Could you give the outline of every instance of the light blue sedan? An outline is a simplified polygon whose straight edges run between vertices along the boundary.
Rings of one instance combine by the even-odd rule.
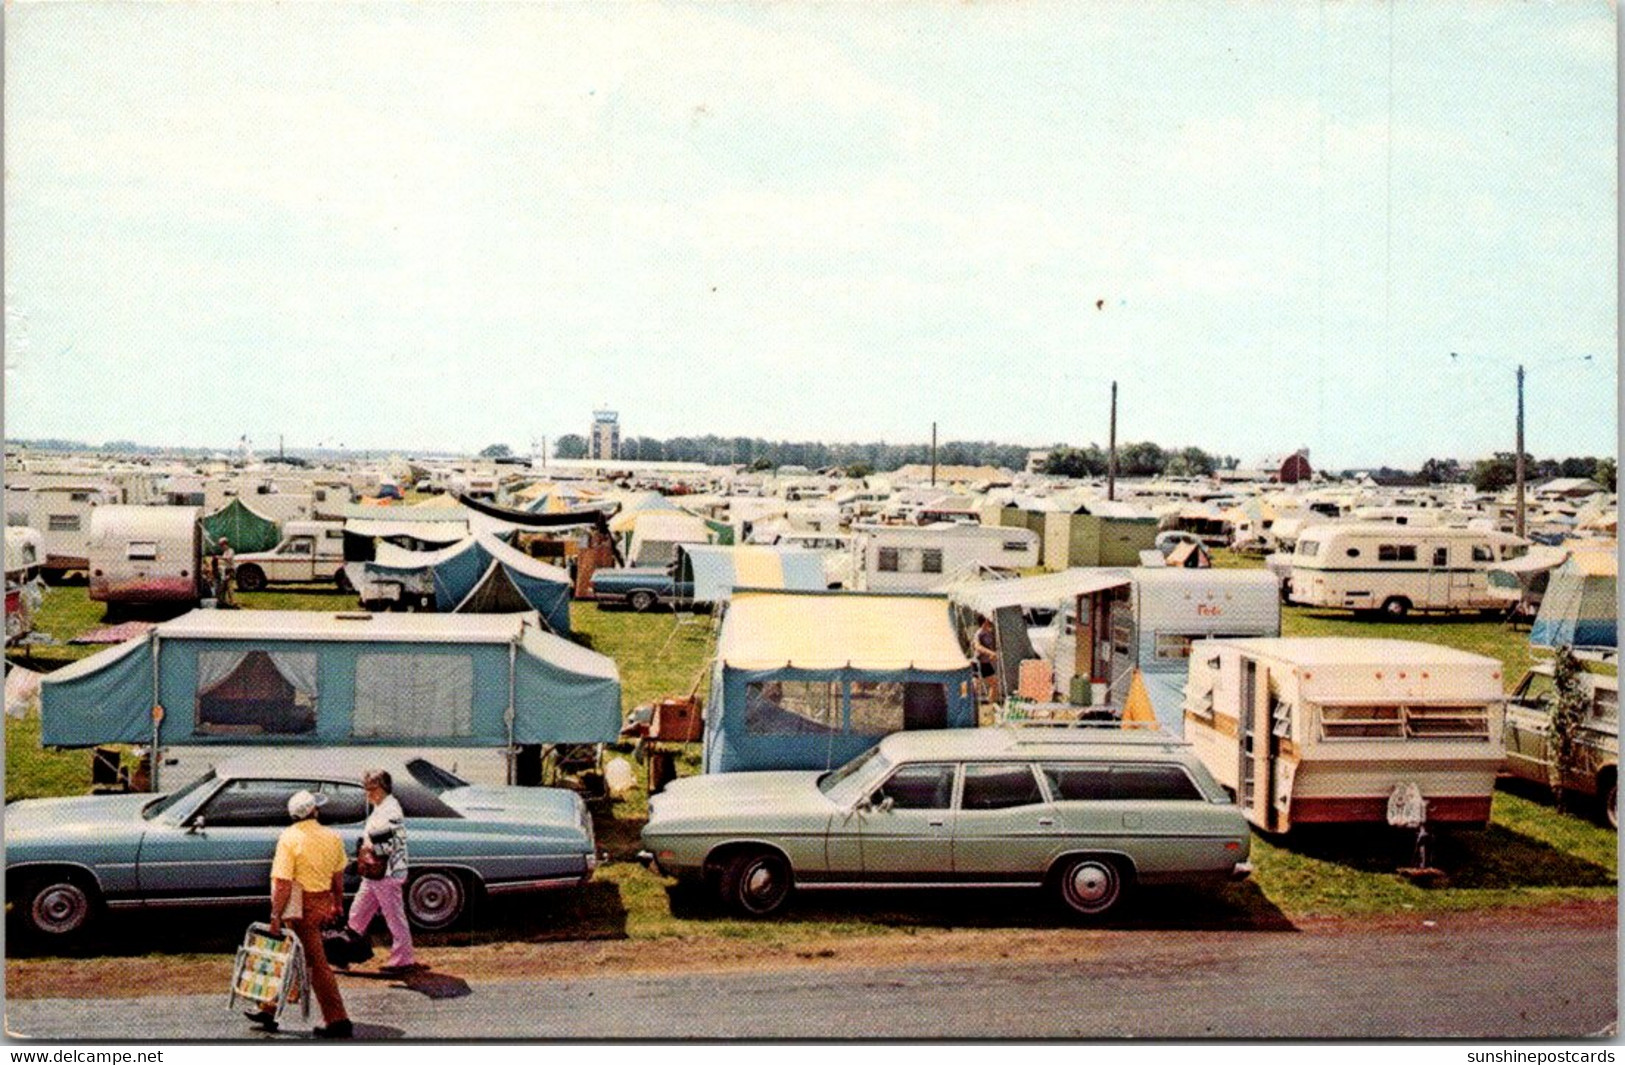
[[[319,818],[340,833],[352,855],[367,811],[355,759],[278,754],[224,763],[170,795],[108,795],[16,801],[5,808],[6,894],[10,913],[42,940],[61,942],[79,936],[101,909],[255,903],[268,901],[270,867],[278,836],[289,822],[285,803],[301,788],[328,796]],[[589,881],[598,861],[590,814],[579,796],[565,789],[474,786],[421,758],[394,765],[385,763],[406,816],[410,877],[405,894],[408,916],[416,927],[432,931],[456,924],[478,894],[568,887]]]

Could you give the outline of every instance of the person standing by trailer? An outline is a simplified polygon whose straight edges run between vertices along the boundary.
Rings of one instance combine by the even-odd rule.
[[[357,936],[365,936],[374,917],[381,911],[391,934],[392,948],[384,972],[404,972],[416,967],[410,928],[404,906],[403,891],[407,876],[407,841],[402,807],[392,793],[392,777],[386,770],[374,769],[363,773],[362,782],[370,808],[361,839],[358,865],[362,871],[361,886],[352,904],[348,926]]]
[[[215,585],[214,592],[218,607],[224,608],[234,606],[233,593],[233,584],[235,576],[235,557],[228,538],[222,536],[218,542],[218,552],[214,561]]]
[[[285,917],[301,942],[309,970],[309,981],[325,1022],[313,1030],[316,1038],[341,1039],[352,1037],[353,1030],[322,942],[322,927],[343,912],[343,873],[349,861],[339,834],[319,823],[316,814],[324,799],[302,789],[288,798],[287,810],[294,823],[281,832],[272,865],[272,935],[280,935]],[[275,1016],[249,1013],[249,1018],[264,1027],[275,1027]]]

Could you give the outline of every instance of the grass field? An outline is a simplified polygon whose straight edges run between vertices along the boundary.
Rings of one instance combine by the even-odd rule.
[[[1388,832],[1297,833],[1286,839],[1254,838],[1255,879],[1212,892],[1158,890],[1124,920],[1154,924],[1171,920],[1228,926],[1273,927],[1298,916],[1456,909],[1613,897],[1617,881],[1616,835],[1582,816],[1557,812],[1541,793],[1501,791],[1496,796],[1492,824],[1486,831],[1446,834],[1436,844],[1437,863],[1449,874],[1438,886],[1420,887],[1394,874],[1410,857],[1408,840]],[[601,806],[596,817],[601,844],[612,856],[589,891],[549,896],[514,926],[506,916],[487,936],[553,939],[623,936],[660,939],[707,935],[789,945],[814,938],[926,927],[1029,927],[1053,920],[1020,893],[886,893],[803,896],[779,920],[737,921],[721,913],[708,898],[656,876],[633,861],[647,804],[641,787],[625,800]],[[715,633],[709,617],[599,609],[591,603],[575,603],[571,615],[579,640],[618,661],[627,709],[666,694],[705,693]],[[1490,655],[1506,663],[1509,684],[1528,662],[1527,635],[1490,621],[1425,619],[1390,625],[1288,606],[1282,620],[1287,635],[1369,635],[1430,641]],[[6,720],[6,799],[84,792],[89,780],[87,753],[41,751],[37,720]],[[63,641],[103,620],[81,586],[51,589],[40,612],[38,626]],[[244,605],[276,609],[339,609],[355,605],[353,598],[324,591],[276,591],[243,596]],[[96,650],[63,646],[55,663],[37,653],[40,669]],[[697,772],[697,751],[691,748],[678,767],[685,773]]]

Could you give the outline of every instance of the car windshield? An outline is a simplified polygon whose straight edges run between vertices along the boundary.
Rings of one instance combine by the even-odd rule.
[[[406,768],[416,782],[437,795],[449,790],[468,786],[468,782],[451,772],[424,759],[419,758],[408,761]]]
[[[212,769],[179,790],[154,800],[142,808],[142,816],[149,821],[159,816],[216,779],[215,773]]]
[[[819,789],[834,802],[843,805],[857,800],[863,793],[869,783],[878,780],[891,770],[891,764],[880,754],[880,749],[877,745],[857,756],[844,765],[824,775],[818,782]]]

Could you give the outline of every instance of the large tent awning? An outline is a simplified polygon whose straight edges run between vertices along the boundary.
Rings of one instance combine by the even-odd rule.
[[[826,583],[822,554],[809,549],[762,546],[724,546],[692,544],[679,549],[688,559],[694,587],[693,599],[704,604],[727,601],[736,587],[814,591],[826,589]]]
[[[806,593],[739,590],[734,593],[718,645],[718,659],[727,667],[744,670],[762,670],[786,667],[815,670],[851,668],[878,671],[914,670],[943,673],[970,667],[953,632],[945,598],[934,596],[898,596],[845,593]]]
[[[1093,567],[1071,569],[1058,573],[1012,579],[967,581],[950,586],[947,591],[952,602],[983,616],[991,617],[996,610],[1008,607],[1053,607],[1076,597],[1127,585],[1132,581],[1129,572],[1123,569]]]

